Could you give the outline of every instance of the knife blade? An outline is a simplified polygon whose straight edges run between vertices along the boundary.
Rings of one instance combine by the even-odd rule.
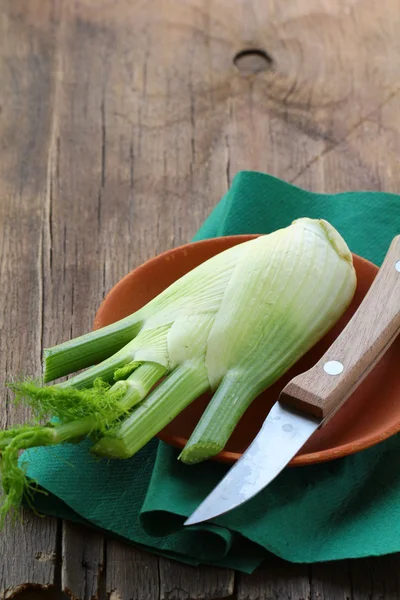
[[[285,387],[269,413],[256,437],[241,457],[214,489],[184,523],[185,527],[215,518],[245,503],[256,495],[276,478],[319,427],[324,426],[349,397],[376,364],[400,332],[400,235],[394,238],[378,273],[355,314],[328,350],[312,368],[291,380]]]
[[[321,420],[306,415],[294,409],[288,408],[276,402],[264,422],[260,431],[246,451],[206,499],[183,524],[190,525],[214,518],[249,500],[270,483],[283,469],[291,459],[320,425]]]

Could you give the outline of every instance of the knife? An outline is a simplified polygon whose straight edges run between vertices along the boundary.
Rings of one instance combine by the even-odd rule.
[[[186,521],[183,525],[191,525],[215,518],[237,507],[251,499],[271,482],[285,467],[317,429],[324,426],[349,397],[376,364],[395,339],[400,331],[400,234],[393,239],[381,268],[355,314],[328,350],[312,368],[292,379],[281,392],[253,442],[220,482]]]

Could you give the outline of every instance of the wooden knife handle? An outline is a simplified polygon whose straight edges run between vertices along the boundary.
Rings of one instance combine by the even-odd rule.
[[[394,238],[383,263],[365,297],[353,317],[332,345],[315,366],[291,380],[281,392],[279,401],[321,418],[326,422],[347,399],[378,361],[396,337],[400,329],[400,235]]]

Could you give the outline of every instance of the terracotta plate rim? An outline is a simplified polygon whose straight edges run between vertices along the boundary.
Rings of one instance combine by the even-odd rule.
[[[400,431],[400,420],[396,424],[381,432],[355,442],[343,444],[336,447],[304,454],[298,453],[287,466],[295,467],[327,462],[350,455],[369,448],[387,439]],[[206,245],[217,240],[241,243],[266,234],[239,234],[209,238],[199,240],[167,250],[151,258],[135,268],[118,281],[106,295],[99,307],[94,319],[93,330],[102,327],[103,315],[108,304],[116,298],[125,281],[153,263],[178,252],[184,251],[189,247],[200,245]],[[223,451],[210,459],[219,462],[233,464],[243,455],[239,452]],[[174,447],[182,449],[187,441],[184,437],[173,435],[164,436],[162,430],[156,437]],[[377,266],[365,258],[353,253],[355,257],[377,270]]]

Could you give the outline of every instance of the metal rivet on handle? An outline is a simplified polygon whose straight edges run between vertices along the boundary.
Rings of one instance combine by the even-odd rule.
[[[326,363],[325,363],[323,368],[326,373],[330,375],[338,375],[342,373],[344,369],[344,367],[342,363],[338,361],[333,360]]]
[[[400,271],[400,260],[396,262],[395,264],[395,268],[399,273]]]

